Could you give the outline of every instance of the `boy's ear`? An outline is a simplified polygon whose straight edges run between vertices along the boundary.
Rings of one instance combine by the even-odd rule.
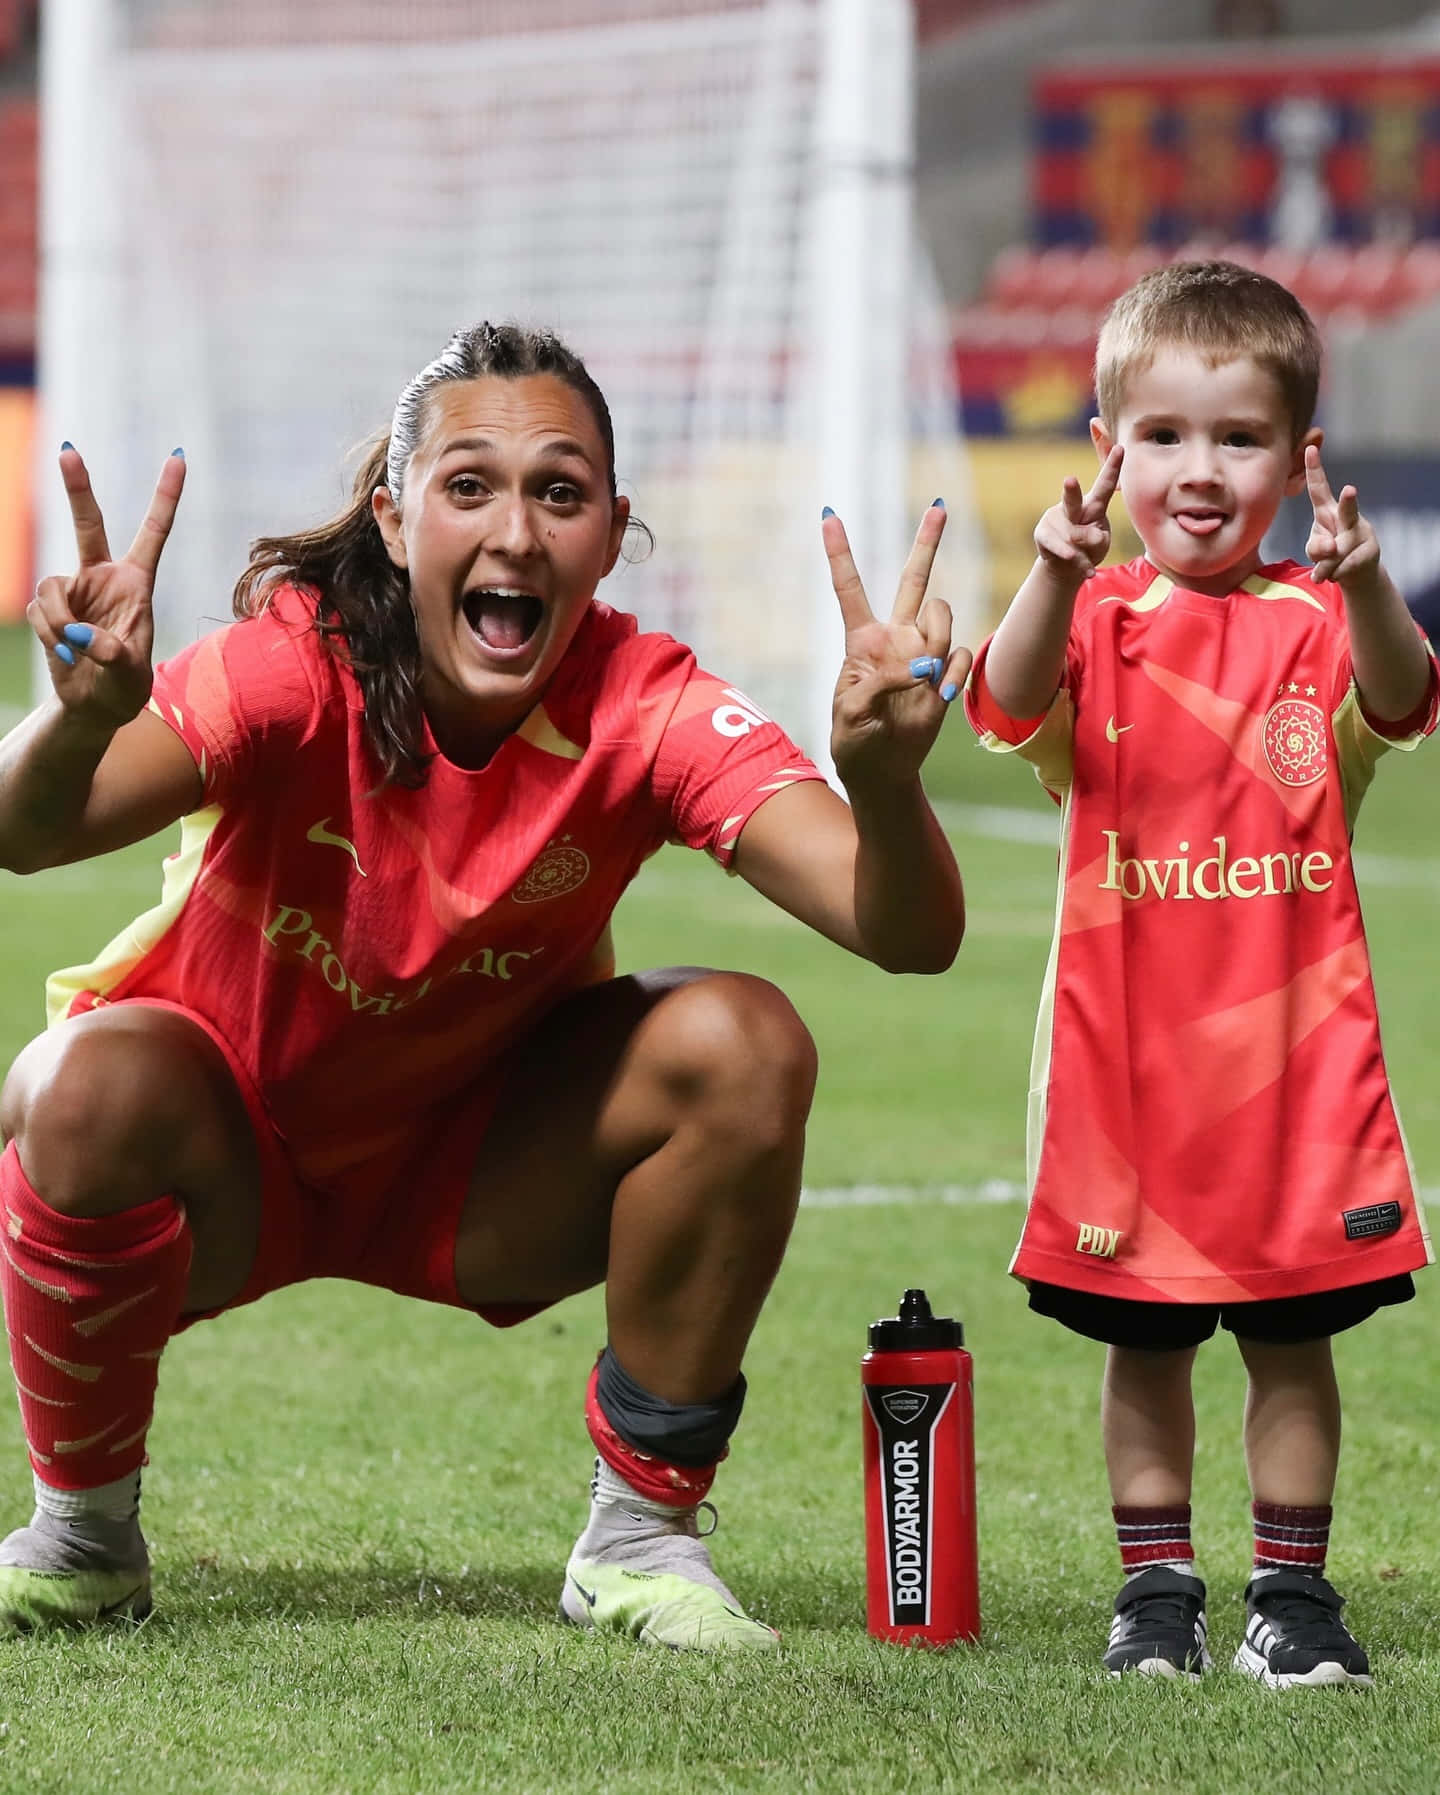
[[[1295,446],[1291,468],[1286,482],[1285,493],[1287,497],[1296,496],[1306,489],[1305,454],[1309,446],[1320,448],[1323,443],[1323,429],[1312,426]]]
[[[1098,457],[1102,463],[1107,459],[1114,442],[1100,417],[1092,417],[1089,424],[1090,436]]]

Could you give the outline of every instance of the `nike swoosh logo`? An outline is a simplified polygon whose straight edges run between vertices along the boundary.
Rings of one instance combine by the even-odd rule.
[[[1118,743],[1120,735],[1135,727],[1135,724],[1118,725],[1113,715],[1107,720],[1105,731],[1107,740],[1112,743]]]
[[[312,825],[307,832],[306,840],[319,845],[332,845],[340,848],[350,855],[361,877],[368,877],[360,863],[357,850],[352,842],[345,838],[329,831],[327,827],[329,821],[328,817]]]
[[[591,1608],[595,1607],[598,1599],[596,1594],[588,1590],[578,1582],[574,1575],[570,1573],[569,1580],[580,1595]]]

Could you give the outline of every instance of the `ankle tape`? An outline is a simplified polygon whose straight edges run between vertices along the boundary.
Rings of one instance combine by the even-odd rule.
[[[592,1372],[587,1390],[586,1423],[598,1454],[644,1497],[673,1506],[691,1506],[708,1494],[718,1462],[727,1455],[729,1438],[739,1420],[747,1386],[742,1375],[725,1397],[714,1403],[673,1404],[646,1391],[631,1379],[606,1347]]]

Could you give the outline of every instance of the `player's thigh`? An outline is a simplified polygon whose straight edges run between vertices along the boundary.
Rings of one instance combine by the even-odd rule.
[[[192,1235],[194,1252],[185,1308],[214,1308],[232,1300],[244,1285],[255,1257],[261,1208],[262,1170],[250,1106],[226,1053],[199,1021],[175,1008],[120,1002],[71,1019],[34,1040],[18,1055],[0,1095],[0,1135],[15,1142],[25,1174],[41,1198],[61,1213],[83,1216],[114,1214],[169,1194],[184,1206]]]
[[[813,1086],[813,1045],[786,998],[774,986],[752,976],[694,968],[671,968],[609,981],[576,994],[555,1008],[507,1059],[487,1130],[479,1146],[457,1230],[455,1264],[457,1287],[472,1304],[556,1299],[604,1280],[608,1261],[612,1203],[618,1185],[630,1169],[663,1146],[696,1087],[724,1079],[727,1066],[752,1083],[748,1133],[763,1134],[767,1102],[803,1120]]]

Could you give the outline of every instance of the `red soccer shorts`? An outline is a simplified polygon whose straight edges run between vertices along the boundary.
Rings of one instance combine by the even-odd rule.
[[[428,1116],[416,1130],[414,1153],[378,1187],[323,1190],[300,1179],[251,1075],[224,1037],[203,1016],[177,1005],[153,999],[131,999],[180,1014],[207,1034],[224,1056],[247,1111],[259,1153],[262,1186],[259,1240],[250,1276],[235,1299],[221,1308],[182,1315],[179,1330],[289,1285],[317,1278],[341,1278],[452,1306],[472,1308],[459,1293],[455,1278],[455,1250],[460,1218],[471,1175],[495,1107],[497,1080],[448,1107],[443,1128]],[[542,1303],[489,1304],[473,1310],[494,1326],[512,1326],[549,1306]]]

